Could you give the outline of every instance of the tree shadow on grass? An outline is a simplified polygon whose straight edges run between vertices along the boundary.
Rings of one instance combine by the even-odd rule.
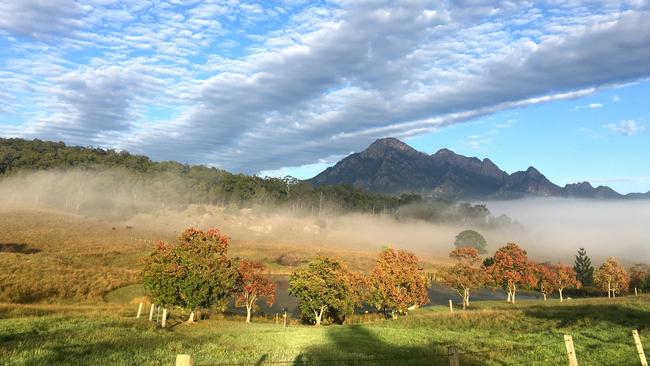
[[[429,341],[421,345],[397,345],[382,339],[370,329],[363,325],[332,327],[325,330],[329,343],[308,348],[302,352],[293,361],[293,366],[310,365],[405,365],[410,366],[429,365],[449,365],[448,343],[437,343]],[[476,366],[485,364],[470,357],[461,357],[463,366]]]
[[[622,327],[641,330],[650,327],[650,311],[646,311],[621,304],[587,304],[583,305],[557,306],[554,307],[542,306],[532,306],[524,310],[524,315],[545,320],[556,320],[558,328],[564,328],[574,326],[578,324],[607,322]]]

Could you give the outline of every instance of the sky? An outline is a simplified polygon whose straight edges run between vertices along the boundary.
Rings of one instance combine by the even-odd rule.
[[[396,137],[429,154],[446,147],[462,154],[491,159],[508,173],[534,166],[558,185],[587,180],[596,185],[608,185],[623,193],[650,190],[650,19],[650,2],[641,0],[615,1],[586,1],[574,0],[520,1],[472,0],[422,1],[337,0],[331,1],[224,1],[0,0],[0,136],[64,141],[69,144],[126,150],[153,158],[220,167],[233,172],[307,178],[354,151],[362,150],[379,137]]]

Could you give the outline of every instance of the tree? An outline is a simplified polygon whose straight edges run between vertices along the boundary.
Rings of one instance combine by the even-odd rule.
[[[635,288],[646,291],[650,290],[647,285],[650,285],[650,265],[638,263],[630,267],[630,287]]]
[[[146,291],[158,302],[164,305],[177,305],[191,311],[188,322],[194,322],[194,313],[197,308],[217,305],[224,308],[225,303],[232,292],[238,277],[238,272],[227,255],[229,240],[216,229],[211,229],[205,232],[190,227],[180,235],[175,244],[159,243],[151,254],[144,259],[144,267],[142,273]]]
[[[429,302],[424,280],[420,273],[418,263],[418,259],[413,253],[403,250],[398,251],[392,248],[387,248],[379,254],[377,262],[370,275],[370,301],[377,309],[381,310],[387,315],[390,310],[391,315],[395,318],[395,311],[405,314],[410,306],[421,306]]]
[[[354,303],[348,270],[344,263],[337,258],[320,256],[306,265],[294,271],[290,277],[289,284],[289,294],[295,296],[299,299],[299,306],[303,318],[313,323],[319,327],[324,317],[340,322],[344,321],[345,315],[352,312]]]
[[[472,230],[465,230],[458,234],[456,237],[454,244],[456,248],[471,247],[476,249],[479,254],[483,254],[487,253],[485,248],[487,244],[485,239],[479,232]]]
[[[245,305],[247,313],[246,323],[250,323],[252,311],[256,305],[256,301],[262,297],[266,298],[266,301],[269,307],[275,302],[275,296],[276,286],[271,279],[269,274],[265,274],[265,266],[260,262],[254,262],[243,260],[239,262],[239,280],[236,287],[237,302]]]
[[[498,249],[494,256],[495,263],[488,268],[488,273],[496,283],[506,288],[508,295],[507,301],[515,303],[516,291],[520,286],[525,286],[536,287],[536,280],[534,270],[534,265],[529,261],[526,251],[522,249],[515,243],[508,243],[507,245]]]
[[[577,278],[584,286],[589,286],[593,284],[593,276],[594,268],[589,257],[586,252],[585,248],[579,248],[578,253],[575,258],[575,261],[573,269],[576,272]]]
[[[561,303],[563,300],[563,290],[567,288],[581,288],[581,283],[576,277],[576,273],[574,269],[567,265],[558,263],[554,267],[555,272],[557,275],[557,287],[559,294]]]
[[[606,290],[608,294],[608,298],[612,297],[616,297],[616,292],[625,291],[628,289],[630,280],[628,275],[624,268],[615,257],[611,257],[595,271],[593,277],[595,285],[599,288],[604,291]]]
[[[540,263],[535,266],[535,270],[538,284],[538,289],[542,294],[545,302],[547,299],[547,295],[552,294],[558,287],[558,275],[551,264],[547,263]]]
[[[482,286],[485,282],[485,275],[483,270],[478,252],[475,248],[472,247],[456,248],[450,252],[449,257],[456,263],[447,270],[444,275],[445,280],[450,286],[456,290],[463,300],[463,310],[469,305],[470,289]]]

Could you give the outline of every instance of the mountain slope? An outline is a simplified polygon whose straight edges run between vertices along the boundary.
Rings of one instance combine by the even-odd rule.
[[[420,152],[395,138],[385,138],[377,140],[362,152],[352,154],[309,180],[316,185],[350,184],[376,192],[393,193],[414,192],[439,197],[470,198],[513,198],[525,196],[543,196],[609,199],[626,197],[605,186],[594,187],[587,182],[572,184],[561,187],[548,180],[543,174],[533,167],[510,174],[502,170],[490,160],[466,157],[447,149],[442,149],[431,155]],[[650,194],[631,194],[628,198],[649,198]]]

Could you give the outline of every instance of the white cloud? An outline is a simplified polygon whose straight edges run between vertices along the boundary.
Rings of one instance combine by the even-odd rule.
[[[364,147],[375,138],[387,136],[410,137],[506,109],[590,95],[597,89],[650,77],[649,10],[642,7],[613,9],[592,4],[588,10],[577,2],[537,6],[533,3],[490,0],[438,2],[411,1],[399,4],[385,0],[350,1],[342,0],[317,5],[296,1],[272,7],[268,3],[246,4],[211,1],[184,3],[135,1],[119,4],[101,0],[80,3],[69,0],[38,2],[0,0],[0,33],[16,38],[8,47],[0,75],[4,93],[13,97],[0,103],[0,112],[25,120],[22,135],[58,139],[84,145],[101,141],[158,158],[211,164],[235,171],[255,172],[309,164],[328,156],[336,156]],[[9,10],[25,15],[20,20],[8,16]],[[587,108],[602,107],[595,102]]]
[[[616,133],[627,136],[631,136],[636,135],[641,133],[645,130],[644,126],[634,120],[625,120],[619,122],[606,125],[609,130]]]

